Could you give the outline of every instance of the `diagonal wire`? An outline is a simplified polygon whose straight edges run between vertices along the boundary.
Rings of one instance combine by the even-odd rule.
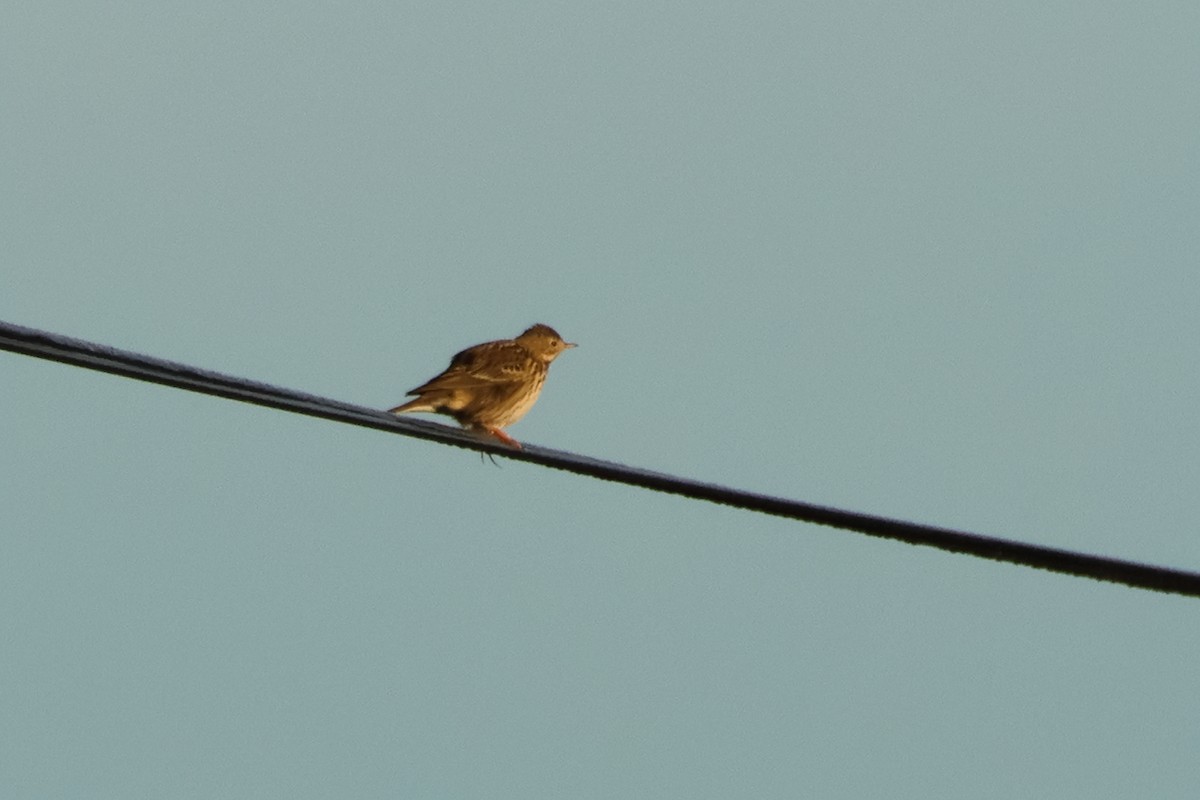
[[[533,445],[518,450],[462,430],[291,390],[0,321],[0,349],[183,389],[479,451],[602,479],[782,517],[830,526],[907,543],[1162,592],[1200,597],[1200,574],[1192,572],[1047,547],[849,511],[734,489]]]

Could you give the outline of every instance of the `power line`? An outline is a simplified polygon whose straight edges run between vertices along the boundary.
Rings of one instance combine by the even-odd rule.
[[[729,488],[532,445],[518,451],[491,439],[479,438],[470,432],[274,386],[0,321],[0,349],[216,396],[446,444],[639,487],[778,516],[979,557],[1162,592],[1200,597],[1200,574],[1185,571],[1029,544],[832,508]]]

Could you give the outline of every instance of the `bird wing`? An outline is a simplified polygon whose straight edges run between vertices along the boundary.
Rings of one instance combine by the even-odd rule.
[[[440,374],[421,386],[409,391],[407,395],[420,395],[435,391],[477,388],[508,383],[519,383],[527,377],[535,365],[532,355],[522,346],[513,342],[489,342],[463,350],[454,356],[449,367]]]

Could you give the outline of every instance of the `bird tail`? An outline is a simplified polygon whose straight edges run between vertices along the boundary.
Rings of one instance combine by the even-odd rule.
[[[433,411],[433,405],[426,399],[418,397],[398,406],[388,410],[388,413],[399,414],[414,412]]]

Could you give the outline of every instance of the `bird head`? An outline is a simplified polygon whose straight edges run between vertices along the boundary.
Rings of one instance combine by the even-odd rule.
[[[538,359],[548,364],[556,358],[564,350],[576,347],[576,344],[565,342],[555,330],[544,324],[535,324],[517,337],[516,341],[526,348]]]

